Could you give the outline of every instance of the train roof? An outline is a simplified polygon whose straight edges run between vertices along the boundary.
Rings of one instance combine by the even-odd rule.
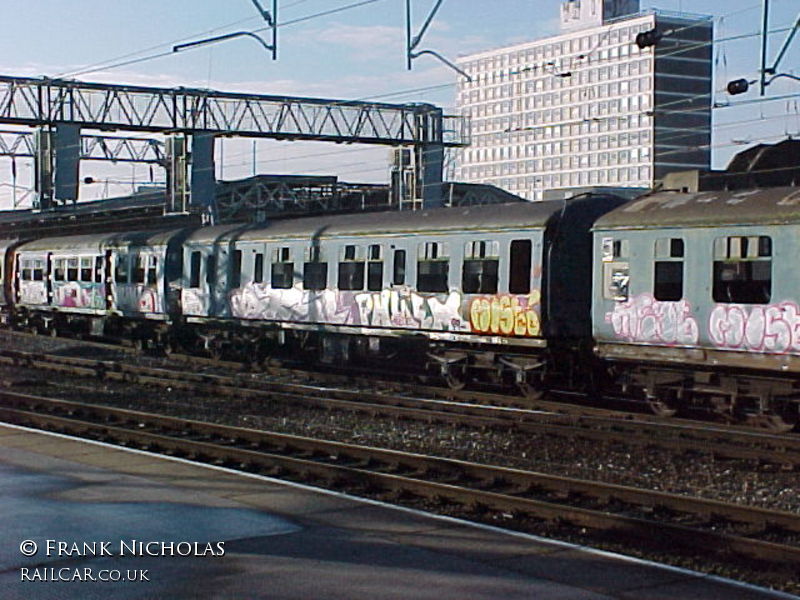
[[[800,223],[800,188],[794,187],[771,188],[729,191],[709,191],[693,193],[660,192],[633,200],[600,217],[595,223],[594,230],[617,229],[648,229],[674,227],[699,227],[729,225],[766,225]]]
[[[21,245],[19,251],[80,250],[99,252],[109,248],[122,248],[132,246],[159,247],[167,244],[180,230],[172,230],[165,231],[123,232],[40,238]]]
[[[294,219],[282,219],[255,226],[220,226],[203,228],[192,233],[186,240],[190,243],[206,243],[212,241],[249,240],[253,241],[278,238],[306,238],[360,235],[371,236],[386,234],[394,235],[472,230],[516,230],[524,228],[545,228],[553,214],[563,211],[565,205],[562,201],[521,202],[480,206],[446,208],[417,211],[367,212],[342,215],[324,215]]]

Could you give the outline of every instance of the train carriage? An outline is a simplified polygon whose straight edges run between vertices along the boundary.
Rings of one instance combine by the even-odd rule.
[[[594,227],[593,330],[599,356],[612,363],[615,382],[627,391],[638,390],[657,412],[671,414],[679,408],[694,407],[781,428],[797,423],[800,400],[800,285],[795,262],[800,253],[800,192],[795,188],[773,188],[729,192],[657,193],[633,201],[600,218]]]
[[[540,381],[544,363],[540,357],[548,348],[550,338],[589,339],[590,226],[595,217],[621,201],[615,197],[598,197],[567,201],[512,204],[404,213],[369,213],[275,221],[260,227],[213,227],[196,231],[184,242],[182,308],[188,324],[202,325],[203,346],[215,354],[242,343],[230,330],[231,323],[263,331],[249,336],[249,341],[283,340],[288,334],[318,348],[324,360],[337,361],[363,350],[386,355],[410,349],[434,362],[455,388],[479,372],[493,376],[509,373],[525,387]],[[546,290],[557,296],[552,302],[545,296]]]
[[[62,328],[102,335],[111,325],[128,332],[141,329],[140,325],[126,323],[123,319],[165,321],[170,313],[169,282],[179,279],[180,264],[169,260],[168,245],[173,244],[172,253],[177,257],[181,238],[175,231],[159,233],[147,232],[140,233],[106,234],[45,238],[21,244],[15,251],[15,275],[13,282],[18,320],[27,327],[54,333]]]

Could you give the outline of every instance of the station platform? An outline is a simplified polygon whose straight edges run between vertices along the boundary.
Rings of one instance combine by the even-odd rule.
[[[27,429],[0,425],[0,591],[3,599],[187,598],[431,600],[513,599],[562,600],[765,600],[792,596],[594,550],[372,502],[271,479]]]

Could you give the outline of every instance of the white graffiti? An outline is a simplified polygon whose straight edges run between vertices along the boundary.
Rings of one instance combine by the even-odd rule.
[[[230,293],[231,314],[237,318],[329,323],[347,325],[441,330],[448,331],[469,331],[469,321],[462,316],[462,296],[454,291],[443,297],[421,295],[406,287],[376,292],[346,292],[330,290],[314,291],[303,290],[299,284],[289,289],[273,289],[265,284],[251,284]]]
[[[625,302],[616,303],[613,312],[606,313],[605,321],[611,323],[615,334],[619,337],[634,342],[648,342],[672,345],[687,345],[696,344],[699,338],[699,330],[697,321],[692,315],[691,305],[685,300],[674,302],[659,301],[649,294],[640,294]]]
[[[709,322],[709,337],[716,347],[779,353],[788,352],[800,352],[800,309],[795,302],[786,301],[778,304],[748,307],[740,305],[717,305],[712,311]]]
[[[21,304],[43,305],[48,303],[47,296],[47,290],[44,282],[40,281],[22,281],[19,286],[19,299]]]

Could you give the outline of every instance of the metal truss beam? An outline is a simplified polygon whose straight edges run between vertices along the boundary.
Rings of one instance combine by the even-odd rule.
[[[163,164],[164,158],[164,144],[158,140],[115,136],[81,136],[81,146],[80,159],[89,160],[159,164]],[[17,131],[0,131],[0,156],[21,157],[35,157],[35,137],[33,133]]]
[[[230,93],[182,88],[171,89],[100,84],[71,81],[0,76],[0,123],[22,125],[44,125],[64,122],[95,129],[143,131],[163,133],[210,133],[219,135],[391,145],[399,144],[460,146],[468,144],[466,123],[462,117],[452,116],[443,117],[440,108],[426,104],[393,104]]]

